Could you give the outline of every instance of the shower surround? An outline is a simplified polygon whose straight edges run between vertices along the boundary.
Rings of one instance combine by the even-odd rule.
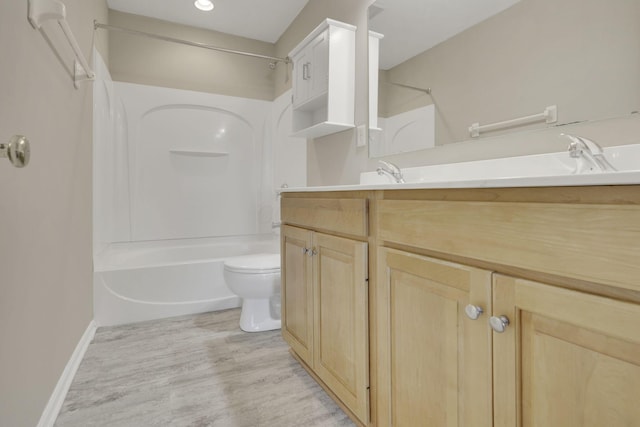
[[[278,237],[272,227],[279,222],[277,190],[281,185],[302,186],[306,185],[306,145],[303,139],[289,137],[291,126],[290,94],[285,93],[274,102],[112,81],[99,55],[95,52],[97,76],[94,93],[94,306],[96,322],[100,325],[110,325],[240,306],[240,300],[227,289],[222,276],[221,264],[227,257],[267,251],[278,252]],[[290,168],[275,168],[281,164],[296,165]]]

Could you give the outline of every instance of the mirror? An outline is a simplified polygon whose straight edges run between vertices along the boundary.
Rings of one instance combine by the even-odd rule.
[[[640,109],[640,2],[632,0],[461,0],[377,0],[369,7],[370,62],[379,56],[379,69],[370,63],[370,158],[509,133],[625,115]],[[469,132],[473,124],[477,124],[476,132]]]

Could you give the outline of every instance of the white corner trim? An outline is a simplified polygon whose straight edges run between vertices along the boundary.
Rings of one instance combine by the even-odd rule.
[[[74,377],[87,349],[93,338],[97,329],[95,321],[92,320],[78,343],[58,381],[36,427],[52,427],[55,422]]]

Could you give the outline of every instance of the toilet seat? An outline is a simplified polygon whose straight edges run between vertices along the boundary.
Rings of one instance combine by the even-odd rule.
[[[265,254],[256,254],[229,258],[224,261],[224,269],[231,272],[246,274],[259,274],[278,273],[280,270],[280,254]]]

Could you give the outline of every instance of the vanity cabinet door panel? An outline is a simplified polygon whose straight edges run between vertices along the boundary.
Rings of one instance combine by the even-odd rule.
[[[314,295],[315,299],[314,370],[319,377],[354,414],[365,424],[368,419],[368,379],[369,375],[368,356],[368,292],[367,243],[327,235],[318,233],[314,235]]]
[[[495,427],[509,427],[560,426],[565,427],[640,426],[640,327],[640,305],[615,300],[529,281],[496,274],[493,286],[494,316],[506,315],[510,322],[504,333],[496,333],[493,337],[495,422]]]
[[[300,358],[309,366],[313,368],[313,302],[312,259],[306,251],[312,247],[312,232],[289,226],[282,226],[282,249],[281,283],[282,311],[281,316],[283,337]]]
[[[491,272],[385,248],[380,248],[378,254],[377,297],[377,369],[378,387],[377,394],[377,426],[461,426],[488,427],[492,425],[491,374],[491,332],[486,322],[491,303]],[[465,307],[469,304],[480,306],[485,311],[475,321],[465,315]]]

